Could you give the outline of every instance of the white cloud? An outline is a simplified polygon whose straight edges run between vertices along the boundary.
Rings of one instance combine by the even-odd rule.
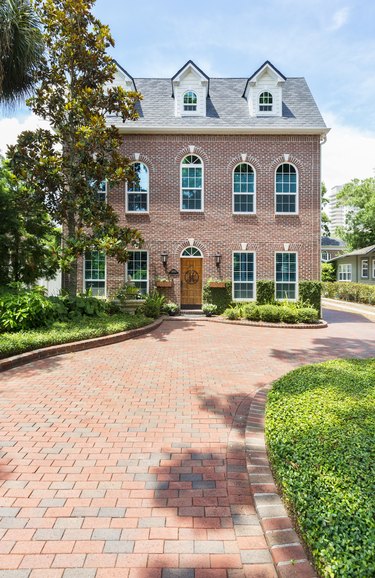
[[[329,30],[334,31],[338,30],[347,22],[349,15],[349,9],[348,7],[344,7],[334,13],[331,26],[330,25]]]
[[[322,179],[329,190],[334,186],[344,184],[355,178],[362,179],[375,176],[375,133],[368,133],[361,131],[354,127],[344,124],[331,113],[324,113],[324,117],[328,126],[332,127],[328,134],[327,141],[322,148]]]
[[[47,121],[43,121],[33,114],[28,115],[22,120],[15,117],[9,118],[4,118],[0,119],[0,154],[5,154],[7,149],[7,145],[12,145],[16,143],[18,135],[25,130],[34,130],[37,128],[48,128],[49,125]]]

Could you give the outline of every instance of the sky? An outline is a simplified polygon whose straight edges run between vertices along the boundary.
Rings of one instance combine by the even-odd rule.
[[[329,189],[354,179],[375,176],[375,0],[270,0],[263,2],[252,0],[190,0],[186,2],[179,0],[97,0],[94,10],[96,16],[104,23],[109,25],[116,44],[109,52],[133,77],[171,77],[187,60],[191,59],[210,77],[249,77],[265,60],[269,60],[287,77],[304,76],[327,124],[331,129],[326,143],[322,148],[322,178]],[[24,107],[0,117],[0,151],[15,141],[17,133],[26,128],[32,128],[40,123]]]

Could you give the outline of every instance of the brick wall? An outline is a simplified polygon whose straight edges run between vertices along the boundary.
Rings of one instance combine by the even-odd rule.
[[[284,250],[284,243],[289,243],[289,251],[298,251],[298,279],[320,279],[320,149],[319,136],[300,136],[186,135],[128,135],[124,136],[123,153],[135,161],[135,154],[139,153],[139,161],[148,165],[150,176],[150,191],[149,214],[125,214],[125,185],[119,186],[109,192],[108,200],[118,211],[122,224],[141,229],[145,241],[144,249],[149,251],[150,280],[152,286],[155,276],[165,274],[160,258],[160,253],[166,250],[169,256],[168,269],[175,268],[180,272],[180,252],[189,245],[188,239],[194,239],[194,245],[200,248],[203,254],[203,278],[212,277],[232,278],[232,251],[241,250],[241,243],[247,243],[247,250],[256,252],[257,279],[274,279],[274,252]],[[180,211],[180,163],[192,144],[195,148],[194,152],[202,158],[204,165],[204,213],[185,213]],[[289,155],[289,161],[297,167],[299,176],[299,216],[275,216],[274,180],[276,168],[280,162],[285,162],[283,155]],[[247,161],[252,164],[256,172],[256,215],[232,215],[232,171],[235,165],[242,161],[241,154],[247,154]],[[124,266],[111,259],[107,259],[107,294],[111,293],[124,282]],[[179,277],[168,294],[170,298],[179,301]],[[222,265],[217,269],[214,256],[217,251],[222,254]]]

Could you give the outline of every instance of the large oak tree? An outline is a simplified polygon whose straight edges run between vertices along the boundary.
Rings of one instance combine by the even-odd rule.
[[[10,147],[8,155],[14,171],[39,197],[54,221],[63,226],[61,264],[65,272],[65,287],[73,296],[77,291],[77,259],[88,250],[100,250],[124,263],[128,256],[128,247],[139,247],[142,241],[138,231],[120,226],[118,216],[110,204],[102,201],[96,194],[101,182],[106,181],[110,187],[135,177],[134,172],[127,158],[122,155],[120,149],[122,140],[117,128],[107,123],[108,115],[117,115],[125,122],[137,118],[136,104],[141,96],[135,92],[126,92],[122,87],[112,85],[116,71],[116,65],[107,53],[107,49],[114,44],[108,26],[103,24],[91,13],[95,0],[37,0],[43,27],[46,53],[37,76],[39,85],[29,103],[33,112],[50,123],[51,130],[40,129],[22,132],[15,147]]]

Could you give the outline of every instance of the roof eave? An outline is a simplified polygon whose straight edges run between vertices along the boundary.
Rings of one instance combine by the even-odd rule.
[[[152,127],[137,126],[136,123],[126,123],[117,127],[121,133],[148,134],[300,134],[325,136],[330,130],[328,127],[298,127],[294,128],[282,127],[260,127],[228,126],[222,127],[192,126],[173,126],[169,127],[151,126]]]

